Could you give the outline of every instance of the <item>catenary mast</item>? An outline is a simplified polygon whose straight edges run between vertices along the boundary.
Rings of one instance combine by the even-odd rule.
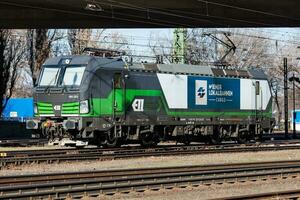
[[[173,63],[178,63],[183,64],[187,62],[186,57],[186,52],[187,44],[186,46],[187,32],[187,28],[176,28],[173,33]]]

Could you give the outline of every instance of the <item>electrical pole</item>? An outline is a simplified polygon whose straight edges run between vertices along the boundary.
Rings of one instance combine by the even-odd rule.
[[[296,136],[296,124],[295,120],[296,118],[295,114],[296,116],[295,107],[295,75],[293,72],[293,137],[295,140]]]
[[[285,137],[287,140],[288,136],[288,91],[287,74],[287,58],[284,58],[284,106],[285,122]]]
[[[173,62],[176,63],[185,64],[186,62],[186,47],[187,29],[185,28],[177,28],[174,30],[173,43]]]

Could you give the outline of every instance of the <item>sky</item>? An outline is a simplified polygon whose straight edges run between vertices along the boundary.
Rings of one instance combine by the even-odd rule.
[[[149,47],[149,41],[152,45],[159,37],[161,41],[169,40],[167,41],[172,41],[174,29],[167,28],[163,29],[106,29],[103,35],[109,35],[112,33],[118,33],[125,38],[128,43],[123,49],[124,51],[130,50],[132,55],[144,55],[153,56],[153,52]],[[261,28],[257,29],[253,28],[248,28],[239,30],[246,30],[245,32],[250,34],[254,34],[260,37],[270,37],[273,41],[274,44],[277,38],[279,41],[279,45],[285,45],[280,40],[292,40],[297,43],[300,39],[300,28]],[[300,46],[300,42],[299,42],[298,46]],[[216,30],[215,28],[211,30]]]
[[[148,46],[150,38],[165,38],[172,39],[173,35],[173,30],[175,29],[108,29],[105,33],[110,33],[117,32],[124,36],[128,41],[128,43],[133,44],[139,44],[137,45],[130,46],[130,48],[134,53],[136,55],[144,54],[148,54],[151,53],[151,52]],[[145,45],[145,47],[142,46]]]
[[[174,29],[170,29],[164,28],[166,29],[109,29],[105,32],[108,33],[117,32],[131,39],[134,43],[143,44],[147,44],[150,36],[158,36],[164,38],[168,38],[172,39]],[[300,28],[247,28],[243,30],[248,30],[252,32],[256,32],[260,36],[264,36],[266,35],[275,39],[279,39],[286,40],[295,39],[299,38],[299,42],[300,40]],[[244,28],[240,28],[241,31]]]

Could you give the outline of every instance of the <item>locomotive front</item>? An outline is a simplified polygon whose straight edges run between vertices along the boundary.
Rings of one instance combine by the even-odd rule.
[[[89,100],[84,89],[81,85],[87,77],[85,72],[88,64],[92,57],[89,56],[74,56],[70,57],[60,57],[48,59],[43,66],[37,84],[34,91],[34,105],[35,119],[27,121],[26,125],[28,129],[42,130],[37,133],[37,138],[41,136],[53,139],[69,138],[74,139],[78,133],[78,124],[80,115],[88,114],[90,110]]]

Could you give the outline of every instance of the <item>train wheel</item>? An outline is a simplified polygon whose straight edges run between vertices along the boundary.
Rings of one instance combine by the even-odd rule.
[[[98,137],[98,144],[101,146],[110,148],[119,147],[121,146],[121,143],[120,138],[116,138],[112,132],[110,131],[108,131],[100,137]]]
[[[151,133],[145,133],[141,135],[141,145],[144,147],[153,147],[157,145],[158,144],[158,140],[155,136],[155,134]]]
[[[190,145],[191,141],[191,139],[189,135],[185,135],[183,141],[184,144],[186,145]]]
[[[247,132],[240,132],[238,135],[237,139],[238,143],[239,143],[243,144],[247,142],[248,138],[248,136]]]
[[[180,137],[178,137],[178,140],[177,138],[176,142],[183,143],[185,145],[190,145],[191,141],[191,139],[189,135],[184,135]]]
[[[257,134],[258,132],[257,136],[255,133],[255,129],[254,131],[252,135],[254,136],[252,136],[256,141],[260,142],[263,141],[263,134],[264,132],[269,133],[269,130],[264,130],[260,127],[257,127]]]
[[[213,134],[210,138],[210,143],[213,144],[220,144],[222,141],[221,137],[219,137],[221,136],[217,134]]]
[[[114,132],[113,134],[110,130],[109,132],[108,130],[106,142],[106,146],[110,148],[115,147],[119,147],[121,146],[120,139],[120,138],[115,137]]]
[[[223,128],[218,126],[214,126],[213,134],[210,137],[210,143],[213,144],[220,144],[222,142],[223,134]]]

